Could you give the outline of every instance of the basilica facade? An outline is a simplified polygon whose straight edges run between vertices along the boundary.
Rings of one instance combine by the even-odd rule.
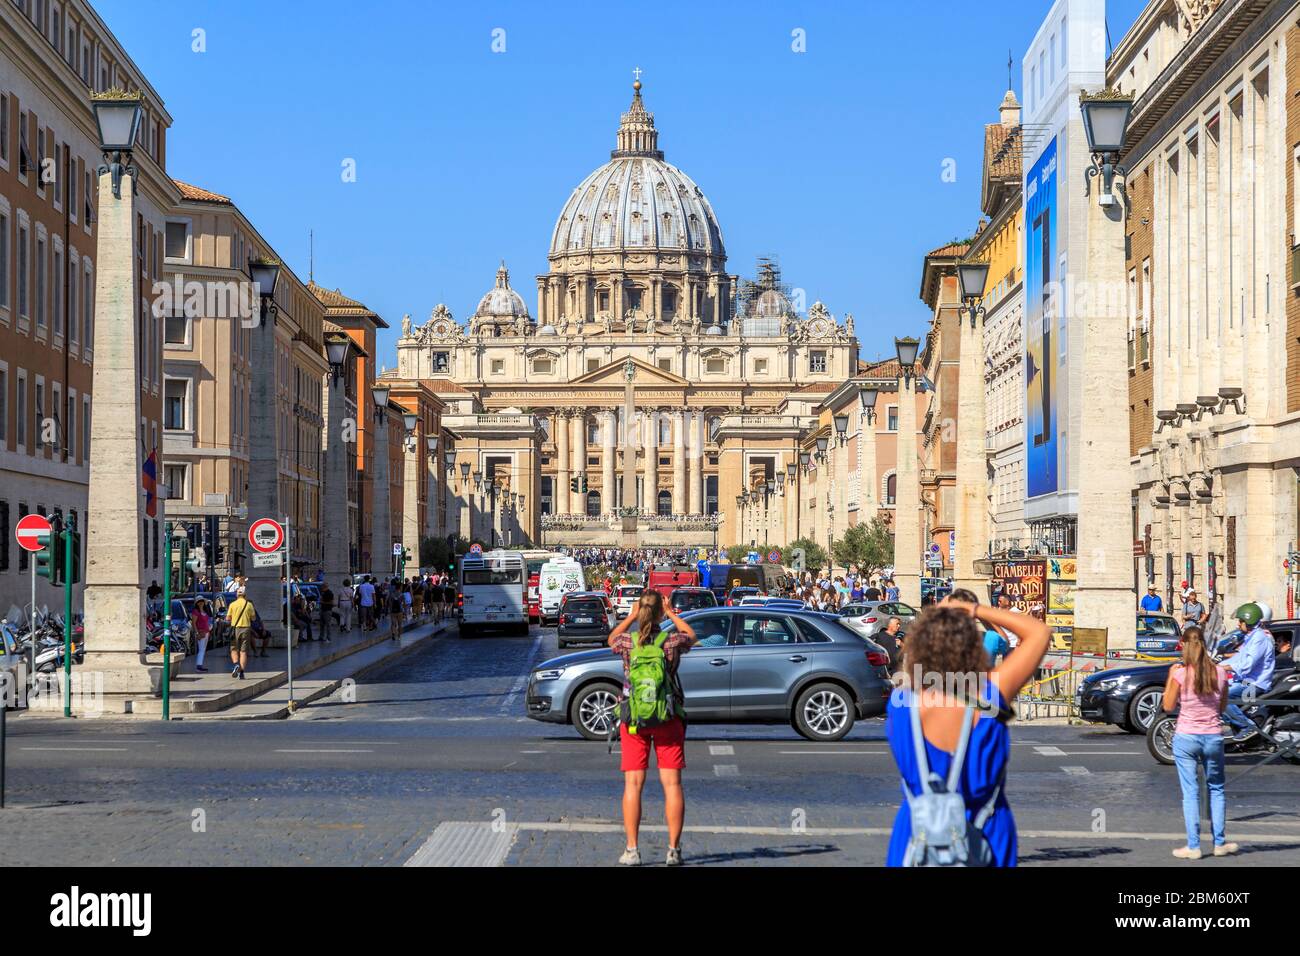
[[[635,519],[638,543],[673,545],[739,542],[736,496],[783,475],[798,459],[800,433],[813,423],[821,400],[857,371],[857,344],[851,315],[839,321],[818,301],[802,312],[774,262],[762,261],[753,280],[730,273],[720,223],[702,189],[663,156],[653,115],[645,109],[638,81],[629,110],[622,115],[610,160],[582,180],[563,204],[551,233],[547,270],[537,277],[535,310],[516,291],[503,261],[491,286],[464,323],[440,303],[421,325],[404,318],[396,375],[425,383],[447,406],[444,422],[457,457],[449,463],[448,492],[459,499],[460,529],[467,537],[559,543],[627,543],[628,518]],[[511,502],[507,530],[496,498],[479,506],[485,488]]]

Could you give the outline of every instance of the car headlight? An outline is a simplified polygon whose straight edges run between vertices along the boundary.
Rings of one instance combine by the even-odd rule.
[[[1125,677],[1116,677],[1099,680],[1092,685],[1092,689],[1104,692],[1109,692],[1116,689],[1122,685],[1125,681]]]
[[[559,667],[557,668],[551,668],[538,671],[533,674],[535,680],[540,681],[557,680],[564,672],[566,668]]]

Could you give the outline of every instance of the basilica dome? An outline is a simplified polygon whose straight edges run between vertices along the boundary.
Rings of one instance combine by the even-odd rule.
[[[474,313],[474,318],[483,319],[498,319],[511,320],[521,317],[527,318],[529,314],[526,304],[520,295],[510,287],[507,268],[503,260],[497,272],[495,286],[483,296]]]
[[[726,260],[721,231],[712,209],[701,189],[683,172],[665,161],[658,147],[653,115],[645,110],[638,81],[629,111],[623,114],[611,160],[587,176],[573,192],[560,213],[552,237],[549,256],[556,257],[605,250],[631,252],[646,250],[689,251],[707,254],[719,260]]]

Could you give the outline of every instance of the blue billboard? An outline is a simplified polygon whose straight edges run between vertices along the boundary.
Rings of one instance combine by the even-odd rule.
[[[1025,273],[1025,326],[1027,410],[1025,445],[1027,474],[1026,495],[1031,498],[1058,491],[1058,394],[1060,371],[1057,363],[1061,334],[1059,316],[1060,288],[1058,272],[1059,249],[1057,239],[1057,142],[1054,137],[1041,154],[1026,178],[1025,193],[1026,266]]]

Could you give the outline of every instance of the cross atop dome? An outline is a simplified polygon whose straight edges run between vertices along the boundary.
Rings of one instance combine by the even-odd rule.
[[[639,79],[642,70],[638,67],[632,70],[635,78],[633,84],[634,94],[629,110],[622,115],[617,135],[617,147],[611,153],[612,158],[640,156],[662,159],[664,154],[657,147],[657,131],[654,125],[654,116],[645,109],[641,94],[641,83]]]

